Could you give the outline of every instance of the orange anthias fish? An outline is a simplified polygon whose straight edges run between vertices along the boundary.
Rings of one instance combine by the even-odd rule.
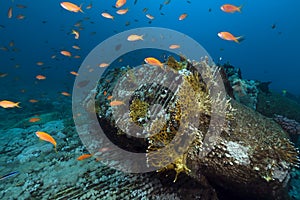
[[[91,154],[84,154],[80,156],[77,158],[78,161],[82,161],[83,160],[91,157],[93,155]]]
[[[150,65],[161,67],[163,70],[163,64],[157,59],[153,57],[148,57],[144,59],[145,62]]]
[[[185,19],[187,16],[187,15],[188,14],[184,13],[180,15],[178,19],[180,20],[180,21]]]
[[[34,117],[32,118],[31,119],[30,117],[29,122],[34,123],[40,121],[40,118]]]
[[[67,92],[61,92],[62,95],[67,96],[71,96],[71,94]]]
[[[219,8],[223,11],[227,13],[230,13],[241,12],[241,10],[242,6],[237,7],[237,6],[229,4],[225,4],[223,5]]]
[[[112,19],[115,19],[113,18],[115,17],[110,14],[105,12],[104,12],[100,14],[105,18],[114,20]]]
[[[110,106],[117,106],[124,105],[124,102],[123,101],[115,100],[110,102]]]
[[[79,74],[77,72],[73,71],[69,72],[73,75],[78,76]]]
[[[149,14],[146,14],[146,17],[151,20],[155,19],[153,18],[155,17]]]
[[[125,9],[121,9],[116,11],[117,14],[122,15],[127,13],[129,9],[127,8]]]
[[[25,16],[21,14],[20,14],[15,17],[20,20],[21,20],[25,18]]]
[[[30,99],[29,102],[31,103],[35,103],[39,101],[35,99],[34,99]]]
[[[8,18],[12,18],[12,8],[11,6],[8,10],[7,16]]]
[[[74,35],[75,39],[79,39],[79,32],[75,30],[72,30],[72,33],[70,33],[75,35],[75,37]]]
[[[218,35],[220,38],[225,40],[232,41],[236,41],[234,42],[239,43],[243,38],[242,36],[236,37],[230,33],[228,32],[219,32]]]
[[[98,65],[100,66],[98,67],[105,68],[103,67],[108,67],[110,65],[107,63],[102,63]]]
[[[80,48],[79,46],[75,45],[74,45],[71,47],[77,50],[81,49]]]
[[[91,9],[92,7],[92,3],[90,3],[87,7],[86,5],[86,9]]]
[[[169,49],[176,49],[180,48],[180,45],[174,44],[173,44],[169,46]]]
[[[46,78],[46,77],[42,75],[38,75],[37,74],[36,79],[41,80],[45,80]]]
[[[40,61],[36,63],[39,67],[40,66],[44,65],[44,63]]]
[[[69,57],[71,57],[71,53],[68,51],[62,50],[64,51],[59,52],[63,55]]]
[[[21,108],[19,105],[20,102],[18,102],[16,103],[11,101],[5,100],[1,101],[0,102],[0,106],[4,108],[12,108],[16,107]]]
[[[118,8],[122,7],[124,4],[125,6],[126,0],[117,0],[115,4],[115,7]]]
[[[127,37],[128,42],[129,41],[132,41],[143,40],[143,35],[139,35],[134,34],[130,35]]]
[[[81,6],[82,5],[78,6],[77,5],[70,2],[61,2],[60,5],[65,9],[72,12],[80,12],[84,13],[83,12],[81,8]]]
[[[40,138],[42,140],[49,142],[53,144],[56,152],[57,152],[56,147],[57,144],[54,138],[47,133],[45,132],[37,131],[36,134],[36,136]]]

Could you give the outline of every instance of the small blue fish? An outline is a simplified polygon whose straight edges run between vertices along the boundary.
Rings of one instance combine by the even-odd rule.
[[[0,181],[5,179],[19,174],[19,172],[17,171],[13,171],[15,172],[11,172],[1,177],[0,176]]]

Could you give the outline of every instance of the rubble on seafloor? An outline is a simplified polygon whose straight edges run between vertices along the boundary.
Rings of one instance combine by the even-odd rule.
[[[50,121],[42,125],[33,125],[26,128],[14,128],[0,131],[0,150],[2,153],[0,159],[1,167],[0,165],[1,174],[5,174],[15,170],[19,172],[17,176],[1,180],[0,189],[0,199],[54,199],[58,200],[67,199],[124,199],[128,198],[135,199],[173,199],[217,199],[217,195],[215,191],[204,178],[201,187],[197,188],[200,183],[189,179],[188,177],[182,176],[180,181],[175,184],[171,184],[163,177],[157,173],[135,174],[127,174],[110,168],[97,161],[93,158],[81,161],[75,159],[84,153],[89,153],[83,146],[70,117],[69,119]],[[35,135],[35,131],[45,131],[52,135],[56,140],[58,144],[58,153],[55,152],[52,144],[39,140]]]

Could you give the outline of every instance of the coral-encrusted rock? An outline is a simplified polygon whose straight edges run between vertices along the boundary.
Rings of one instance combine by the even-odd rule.
[[[197,155],[201,152],[202,148],[195,146],[190,147],[187,165],[191,171],[191,175],[196,178],[203,175],[212,183],[235,193],[242,197],[250,197],[250,199],[287,199],[286,185],[289,180],[292,167],[297,164],[297,152],[293,145],[289,140],[284,131],[273,120],[263,116],[251,109],[236,102],[232,101],[232,106],[236,109],[234,120],[230,120],[230,129],[224,131],[219,139],[220,142],[215,147],[206,157],[197,159]]]
[[[278,124],[280,124],[281,127],[290,134],[293,135],[300,135],[300,123],[294,120],[292,120],[280,115],[276,115],[275,114],[274,119]]]
[[[126,74],[126,70],[115,70],[112,74],[107,73],[103,80],[111,80],[107,82],[101,80],[97,89],[96,100],[96,111],[103,129],[107,130],[110,138],[121,147],[131,151],[146,152],[161,152],[161,148],[167,146],[171,141],[175,144],[186,141],[177,140],[172,141],[180,127],[185,127],[189,134],[196,134],[195,138],[182,155],[172,155],[173,151],[167,149],[162,159],[147,157],[147,164],[156,167],[161,167],[161,171],[174,169],[176,173],[175,181],[179,173],[184,172],[193,178],[201,182],[204,176],[212,183],[243,198],[249,197],[253,199],[287,199],[287,193],[285,189],[292,167],[298,164],[298,152],[279,125],[271,119],[265,117],[254,111],[257,92],[256,83],[251,81],[245,82],[238,76],[239,80],[233,80],[234,91],[238,92],[237,87],[242,86],[240,93],[254,94],[253,99],[249,104],[252,109],[226,97],[221,94],[215,99],[211,98],[210,87],[218,87],[216,82],[204,82],[205,78],[211,78],[220,71],[214,66],[210,66],[206,61],[200,62],[200,67],[213,71],[199,75],[190,62],[183,61],[178,65],[172,60],[173,69],[185,77],[183,82],[170,85],[177,86],[180,90],[174,89],[173,93],[163,87],[156,85],[143,85],[134,91],[129,102],[129,110],[118,117],[112,117],[112,108],[103,93],[112,94],[116,82],[119,77],[121,82],[127,79],[131,80],[130,84],[137,85],[147,82],[154,72],[149,70],[143,80],[136,82],[134,73],[129,73],[124,77],[120,76]],[[222,134],[207,138],[209,141],[213,140],[215,145],[206,154],[202,153],[208,150],[204,139],[207,135],[213,115],[214,105],[218,105],[226,101],[225,111],[217,109],[214,117],[219,118],[224,114],[226,123],[214,124],[213,133],[220,129]],[[153,122],[148,132],[157,131],[146,140],[136,137],[129,137],[122,131],[132,128],[126,125],[125,120],[130,121],[141,127],[146,127],[150,118]],[[149,105],[159,104],[165,109],[166,113],[160,111],[164,109],[155,109],[157,119],[151,119],[152,115]],[[120,99],[131,90],[126,84],[118,93]],[[197,119],[200,124],[195,127],[185,119]],[[165,164],[164,159],[168,160],[168,157],[174,157],[173,163]],[[122,130],[116,126],[116,122],[123,126]],[[163,82],[165,77],[161,76],[159,80]],[[173,81],[177,81],[176,75]]]
[[[299,145],[300,143],[299,138],[300,140],[300,123],[295,120],[292,120],[288,118],[281,115],[277,115],[275,114],[273,119],[288,133],[292,141],[296,143],[295,144]]]
[[[255,110],[256,110],[258,93],[259,93],[258,87],[260,83],[257,82],[252,80],[248,80],[242,79],[241,72],[240,68],[235,68],[229,64],[225,64],[223,67],[227,76],[231,86],[233,90],[233,95],[236,100],[244,105],[245,105]],[[228,96],[231,96],[230,92]],[[227,82],[223,83],[226,84],[226,83]]]

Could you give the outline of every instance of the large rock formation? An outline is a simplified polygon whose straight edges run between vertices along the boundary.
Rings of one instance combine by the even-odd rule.
[[[287,199],[286,187],[291,169],[298,164],[298,152],[281,127],[272,120],[237,102],[226,95],[224,87],[220,85],[219,68],[208,64],[206,60],[196,63],[186,61],[178,62],[170,57],[167,63],[168,67],[161,69],[161,73],[157,73],[157,69],[149,67],[145,76],[139,76],[145,69],[132,70],[128,67],[114,70],[107,73],[99,82],[96,93],[96,111],[100,123],[108,138],[120,147],[133,152],[148,152],[145,160],[147,166],[157,168],[159,172],[175,170],[174,181],[181,179],[177,175],[183,172],[196,181],[203,182],[203,176],[212,184],[224,190],[231,191],[236,195],[243,198],[250,197],[250,199]],[[120,101],[127,98],[128,93],[132,94],[123,105],[111,106],[107,97],[113,94],[113,100]],[[134,126],[141,127],[143,131],[135,133],[137,137],[130,136],[123,130],[134,130]],[[166,77],[172,72],[172,81]],[[123,114],[114,116],[114,112],[120,112]],[[150,80],[155,79],[156,83],[150,84]],[[113,91],[118,84],[118,92]],[[94,110],[87,105],[87,110]]]

